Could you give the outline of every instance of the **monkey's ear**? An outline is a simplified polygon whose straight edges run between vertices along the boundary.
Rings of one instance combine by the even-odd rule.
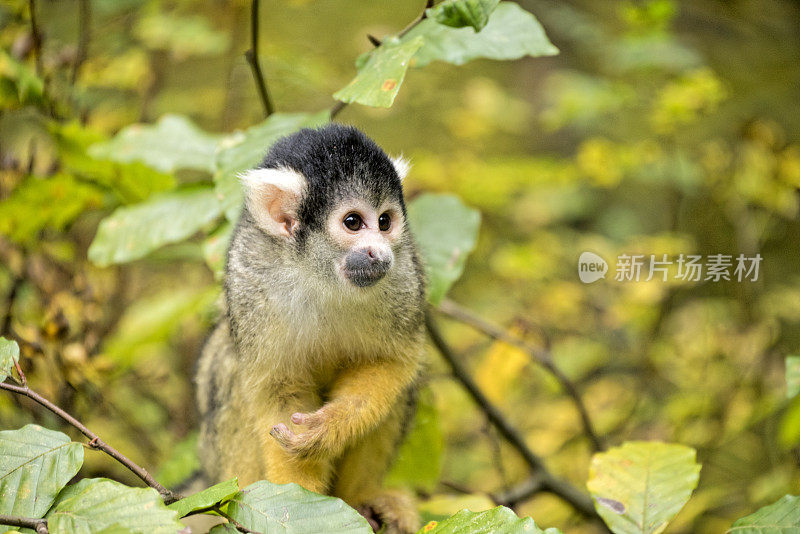
[[[406,177],[411,168],[411,163],[401,155],[399,156],[390,158],[397,174],[401,181]]]
[[[270,234],[285,237],[291,237],[297,225],[297,210],[304,191],[306,187],[306,180],[304,176],[293,170],[285,168],[258,168],[246,172],[239,175],[245,190],[245,201],[250,212],[259,226]]]

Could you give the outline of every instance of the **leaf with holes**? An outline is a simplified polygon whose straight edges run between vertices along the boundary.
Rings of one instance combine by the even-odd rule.
[[[89,154],[93,157],[125,163],[139,161],[154,169],[164,172],[170,172],[180,169],[192,169],[213,172],[214,155],[221,136],[207,133],[199,128],[187,118],[177,115],[165,115],[154,125],[135,124],[124,128],[109,141],[93,145],[89,148]]]
[[[356,102],[365,105],[377,107],[390,107],[394,101],[403,81],[411,59],[423,45],[425,40],[421,37],[401,40],[390,36],[380,46],[363,56],[357,61],[358,75],[346,86],[332,95],[335,99],[348,103]]]
[[[128,262],[142,257],[162,246],[188,238],[221,215],[220,205],[213,190],[209,187],[199,187],[171,192],[151,197],[148,201],[129,206],[118,208],[113,214],[102,221],[88,252],[89,259],[94,263],[101,266]]]
[[[551,534],[561,534],[557,528],[540,529],[530,517],[520,518],[511,510],[503,506],[498,506],[492,509],[481,512],[472,512],[468,510],[462,510],[446,520],[438,522],[432,522],[424,526],[418,533],[445,534],[454,534],[466,532],[473,534],[514,533]]]
[[[439,23],[432,19],[425,19],[400,39],[406,43],[422,36],[424,44],[415,55],[412,61],[413,66],[421,67],[438,60],[457,65],[461,65],[474,59],[483,58],[498,60],[510,60],[528,56],[536,57],[557,55],[559,51],[548,39],[543,28],[534,16],[515,3],[509,2],[501,2],[494,11],[485,27],[477,33],[471,28],[452,28]]]
[[[324,124],[331,119],[328,110],[317,113],[275,113],[261,123],[241,132],[237,132],[221,140],[214,159],[215,173],[214,178],[216,195],[229,222],[236,222],[242,205],[243,196],[237,173],[253,168],[262,162],[271,145],[280,138],[293,133],[302,128],[312,128]]]
[[[621,446],[593,456],[587,486],[595,501],[595,509],[615,534],[655,534],[661,532],[688,500],[698,481],[701,466],[695,462],[695,450],[682,445],[653,442],[626,442]]]
[[[428,298],[431,303],[437,304],[442,300],[452,284],[459,278],[463,271],[468,256],[475,247],[480,223],[480,212],[467,206],[456,196],[447,194],[424,194],[408,205],[408,220],[421,252],[428,280]]]
[[[785,495],[780,500],[736,521],[728,531],[729,533],[742,534],[800,534],[800,496]]]
[[[499,0],[446,0],[432,8],[426,10],[428,17],[433,18],[437,23],[456,28],[471,26],[476,32],[480,31],[488,22],[490,16],[499,3]]]
[[[286,534],[359,534],[370,534],[372,530],[364,517],[337,498],[320,495],[309,491],[294,483],[279,485],[264,481],[259,481],[245,488],[231,499],[225,510],[231,517],[249,529],[261,532],[280,532]],[[212,533],[225,532],[225,527],[215,527]]]
[[[19,346],[15,341],[9,340],[3,337],[0,337],[0,382],[4,381],[9,376],[12,374],[12,370],[15,364],[19,359]]]
[[[29,424],[18,430],[0,431],[0,514],[38,518],[43,516],[50,507],[59,492],[79,470],[83,462],[83,447],[80,443],[72,442],[68,436],[60,432],[49,430],[37,425]]]
[[[132,488],[108,479],[99,478],[83,480],[66,488],[59,494],[56,502],[47,514],[48,526],[51,534],[89,534],[102,532],[113,527],[121,526],[134,533],[149,534],[174,534],[185,527],[177,519],[176,512],[167,508],[155,490],[151,488]]]

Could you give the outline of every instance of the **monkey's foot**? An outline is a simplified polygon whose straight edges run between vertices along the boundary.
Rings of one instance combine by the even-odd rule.
[[[417,531],[419,527],[419,518],[412,498],[405,492],[393,490],[383,490],[362,506],[358,507],[358,511],[365,517],[372,528],[377,532],[380,528],[385,527],[384,534],[411,534]]]

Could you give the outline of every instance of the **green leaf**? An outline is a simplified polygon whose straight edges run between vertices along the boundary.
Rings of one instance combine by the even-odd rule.
[[[89,258],[92,262],[100,266],[127,262],[143,257],[154,250],[166,244],[177,242],[187,238],[221,215],[221,210],[214,191],[208,187],[181,190],[155,196],[145,202],[117,209],[113,214],[102,221],[88,252]]]
[[[415,416],[409,433],[399,450],[397,456],[387,477],[387,484],[412,487],[428,493],[432,492],[439,480],[441,470],[443,447],[443,438],[438,415],[431,390],[425,389],[420,392]]]
[[[415,55],[412,62],[415,67],[421,67],[437,60],[459,65],[478,58],[485,58],[499,60],[509,60],[529,56],[535,57],[556,55],[559,51],[548,39],[542,27],[534,16],[515,3],[502,1],[493,12],[486,26],[478,33],[469,28],[452,28],[439,23],[432,19],[425,19],[400,39],[406,42],[421,36],[424,40],[424,44]]]
[[[223,139],[220,143],[215,156],[215,190],[226,216],[230,222],[236,222],[243,202],[243,195],[237,173],[253,168],[262,162],[271,145],[280,138],[290,134],[302,128],[312,128],[326,123],[331,118],[328,110],[317,113],[274,114],[261,123],[241,132],[237,132]]]
[[[515,533],[552,534],[560,534],[559,529],[551,528],[543,530],[536,526],[534,521],[531,517],[520,518],[511,510],[503,506],[499,506],[483,512],[472,512],[468,510],[462,510],[444,521],[430,523],[421,529],[418,534],[426,533],[437,534],[455,534],[468,532],[474,534]]]
[[[157,170],[164,172],[172,172],[178,169],[193,169],[214,172],[214,154],[221,136],[213,135],[203,131],[186,118],[178,115],[165,115],[154,125],[135,124],[125,128],[109,141],[93,145],[89,148],[89,154],[94,157],[125,163],[136,161],[140,161]]]
[[[221,280],[224,272],[227,250],[232,236],[233,230],[232,224],[226,222],[205,240],[202,246],[203,250],[203,255],[207,264],[214,274],[216,280]]]
[[[50,507],[61,489],[76,475],[82,465],[84,456],[83,446],[79,443],[73,442],[63,433],[46,429],[37,425],[29,424],[18,430],[0,431],[0,514],[38,518],[43,516]]]
[[[786,372],[787,394],[787,398],[794,398],[800,391],[800,356],[796,355],[791,355],[786,357]]]
[[[25,104],[38,102],[42,99],[44,91],[44,80],[37,75],[34,69],[16,59],[3,49],[0,49],[0,79],[7,79],[12,81],[16,87],[17,97],[20,104]]]
[[[364,517],[337,498],[320,495],[309,491],[294,483],[279,485],[264,481],[259,481],[247,487],[233,497],[227,506],[227,513],[246,527],[261,532],[280,532],[286,534],[315,534],[358,533],[371,534],[372,530]],[[213,532],[225,531],[216,527]]]
[[[48,125],[57,145],[61,164],[65,171],[79,177],[83,181],[90,181],[110,189],[117,193],[123,203],[132,203],[144,200],[153,193],[166,191],[174,188],[177,182],[172,175],[159,172],[140,162],[123,164],[109,160],[90,157],[87,153],[90,146],[104,140],[102,135],[75,122],[63,123],[55,123]]]
[[[452,284],[459,278],[463,271],[467,257],[475,247],[480,223],[480,212],[463,204],[457,196],[446,194],[423,194],[408,205],[408,220],[422,254],[428,280],[428,298],[431,303],[437,304],[442,300]]]
[[[752,514],[737,520],[728,531],[729,533],[744,534],[800,534],[800,496],[786,495],[775,503],[764,507]]]
[[[445,0],[445,1],[426,11],[427,15],[435,20],[439,23],[448,26],[458,28],[469,26],[473,27],[476,32],[480,31],[488,23],[490,15],[498,5],[499,0]]]
[[[183,517],[191,512],[212,506],[216,504],[229,499],[239,492],[238,479],[235,478],[215,485],[184,498],[168,506],[169,509],[177,511],[178,517]]]
[[[156,491],[151,488],[132,488],[108,479],[98,478],[83,480],[66,488],[60,493],[54,506],[47,515],[50,534],[92,534],[101,532],[112,527],[123,527],[134,533],[151,534],[174,534],[185,527],[177,519],[176,512],[166,508]]]
[[[91,184],[83,183],[69,175],[60,173],[45,179],[29,177],[6,199],[0,202],[0,234],[6,235],[15,241],[20,243],[39,242],[39,232],[46,228],[61,231],[86,211],[103,205],[103,191]]]
[[[356,102],[365,105],[379,107],[390,107],[394,101],[404,78],[413,56],[424,45],[424,38],[418,37],[400,40],[392,37],[388,38],[379,46],[358,62],[358,74],[349,84],[334,94],[334,98],[343,102],[350,103]]]
[[[7,377],[11,375],[14,365],[19,359],[19,349],[18,345],[15,341],[9,340],[3,337],[0,337],[0,382],[4,381]]]
[[[643,533],[652,534],[661,532],[687,501],[698,482],[700,467],[695,461],[695,450],[682,445],[653,442],[626,442],[621,446],[593,456],[587,486],[595,500],[595,509],[615,534]]]

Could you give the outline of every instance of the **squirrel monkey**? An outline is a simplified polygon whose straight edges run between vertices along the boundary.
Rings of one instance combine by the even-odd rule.
[[[304,129],[275,143],[261,166],[242,175],[246,203],[229,247],[224,287],[226,310],[201,353],[196,380],[201,421],[200,453],[206,475],[217,481],[237,475],[244,485],[263,478],[275,483],[295,482],[310,490],[339,497],[365,515],[373,526],[400,533],[416,531],[418,518],[410,496],[382,489],[380,485],[412,414],[422,353],[425,292],[423,271],[407,223],[401,182],[409,167],[402,159],[391,159],[375,143],[353,127],[330,125],[316,130]]]

